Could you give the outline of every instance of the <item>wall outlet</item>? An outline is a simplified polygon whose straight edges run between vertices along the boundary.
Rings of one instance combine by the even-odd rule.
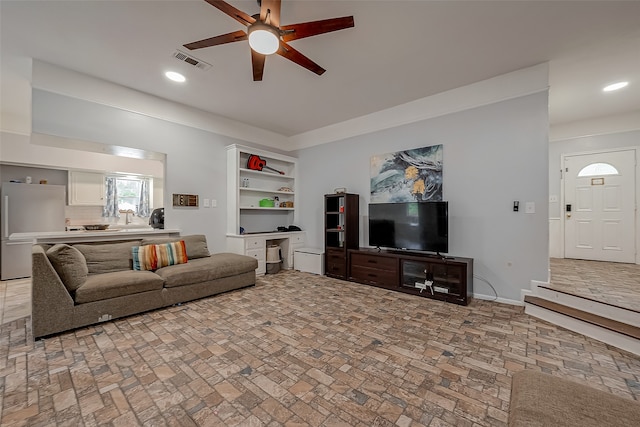
[[[535,212],[535,202],[526,202],[525,205],[525,213],[530,214],[534,214]]]
[[[217,207],[217,200],[215,199],[211,199],[211,207]]]

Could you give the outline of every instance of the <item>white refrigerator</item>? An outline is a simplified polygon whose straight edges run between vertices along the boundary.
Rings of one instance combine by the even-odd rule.
[[[66,187],[61,185],[31,184],[3,182],[1,186],[0,211],[0,221],[1,239],[0,254],[1,280],[6,280],[31,276],[31,253],[32,239],[20,240],[8,240],[13,233],[65,231],[65,213]]]

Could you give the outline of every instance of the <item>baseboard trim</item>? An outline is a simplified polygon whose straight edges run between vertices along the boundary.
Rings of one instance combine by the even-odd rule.
[[[478,294],[474,293],[473,298],[481,300],[486,300],[501,303],[512,305],[522,306],[524,305],[523,301],[514,300],[505,298],[497,297],[494,295],[490,295]]]

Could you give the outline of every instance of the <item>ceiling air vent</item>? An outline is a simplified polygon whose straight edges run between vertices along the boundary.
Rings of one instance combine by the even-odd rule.
[[[185,53],[177,49],[172,55],[179,60],[187,63],[199,69],[204,70],[208,70],[211,66],[211,64],[207,63]]]

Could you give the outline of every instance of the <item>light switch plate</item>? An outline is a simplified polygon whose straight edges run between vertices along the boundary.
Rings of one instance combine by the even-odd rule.
[[[204,198],[203,201],[203,205],[205,208],[209,208],[210,206],[210,199]]]
[[[525,205],[525,213],[530,214],[534,214],[535,212],[535,202],[526,202]]]

